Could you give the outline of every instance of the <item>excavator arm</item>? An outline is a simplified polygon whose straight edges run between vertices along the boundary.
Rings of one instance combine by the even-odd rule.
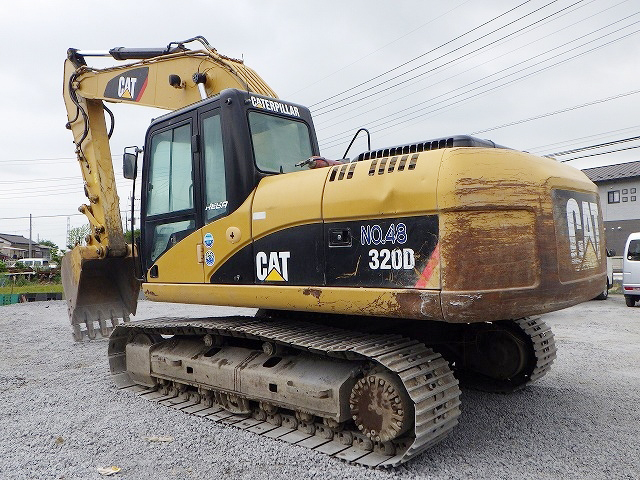
[[[85,335],[94,338],[97,328],[105,337],[122,318],[126,322],[131,314],[135,314],[140,283],[135,274],[134,248],[126,243],[123,232],[109,140],[115,119],[103,102],[127,103],[176,110],[216,94],[227,88],[238,88],[276,98],[275,92],[251,69],[238,60],[221,55],[201,36],[187,40],[169,44],[166,48],[146,49],[115,48],[104,52],[69,49],[64,68],[64,97],[68,118],[67,126],[73,133],[76,154],[83,176],[84,192],[89,202],[80,206],[79,211],[87,216],[92,232],[86,237],[86,246],[77,246],[65,255],[62,266],[62,278],[71,322],[76,340],[81,340]],[[86,57],[109,56],[116,60],[135,61],[124,65],[98,69],[87,66]],[[203,48],[189,51],[184,44],[199,42]],[[107,126],[105,111],[111,117],[111,126]]]

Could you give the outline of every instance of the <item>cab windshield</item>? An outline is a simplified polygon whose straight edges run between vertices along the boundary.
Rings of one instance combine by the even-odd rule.
[[[249,111],[249,122],[255,161],[259,170],[269,173],[285,173],[301,170],[294,165],[301,162],[312,156],[312,150],[309,129],[304,122],[262,113]]]

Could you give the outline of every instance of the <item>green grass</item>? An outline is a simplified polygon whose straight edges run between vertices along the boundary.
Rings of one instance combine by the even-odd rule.
[[[62,293],[63,289],[62,284],[29,284],[21,286],[14,286],[8,285],[0,288],[0,294],[8,294],[15,293],[13,294],[34,293]]]

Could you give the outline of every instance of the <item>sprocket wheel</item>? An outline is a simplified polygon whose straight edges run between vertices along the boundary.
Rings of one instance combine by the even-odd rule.
[[[406,391],[399,381],[391,373],[385,372],[369,374],[357,381],[351,392],[350,399],[350,406],[352,417],[358,429],[373,441],[386,442],[397,438],[410,429],[413,424],[413,405]]]

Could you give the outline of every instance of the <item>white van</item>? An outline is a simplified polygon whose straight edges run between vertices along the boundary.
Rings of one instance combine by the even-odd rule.
[[[632,307],[640,300],[640,232],[630,234],[627,240],[624,251],[623,262],[623,288],[626,305]]]
[[[38,258],[25,258],[23,259],[18,259],[15,263],[20,263],[26,267],[29,267],[35,269],[49,268],[50,266],[48,259]]]

